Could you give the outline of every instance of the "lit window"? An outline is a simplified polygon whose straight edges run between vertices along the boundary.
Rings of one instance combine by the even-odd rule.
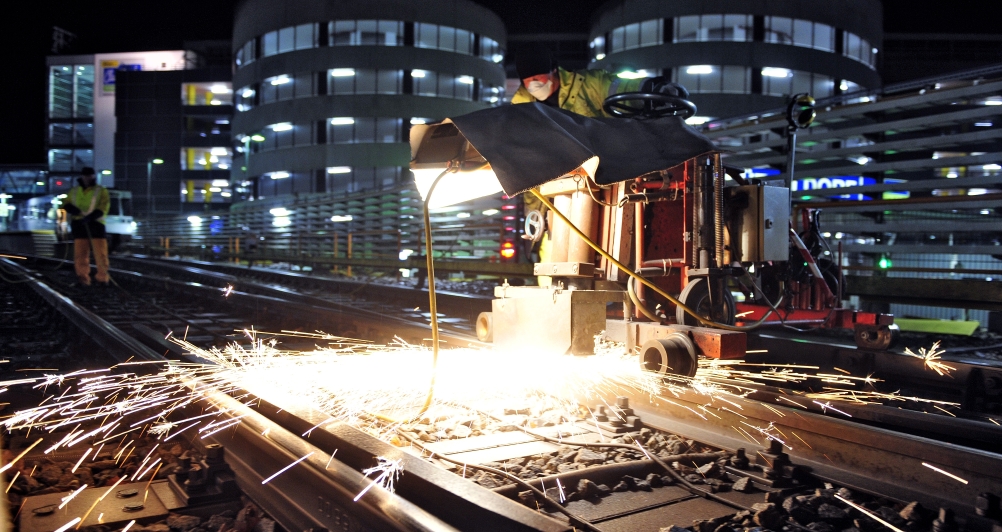
[[[201,105],[229,105],[233,103],[233,95],[232,84],[228,82],[197,82],[193,83],[181,83],[181,93],[182,105],[188,106]]]

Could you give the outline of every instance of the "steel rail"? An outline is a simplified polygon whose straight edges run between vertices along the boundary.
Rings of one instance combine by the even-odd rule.
[[[280,448],[281,459],[267,458],[270,472],[313,452],[312,456],[268,482],[287,496],[307,491],[324,507],[332,508],[331,514],[351,516],[361,522],[375,517],[382,521],[383,529],[412,530],[515,531],[570,532],[570,526],[532,510],[518,503],[347,425],[318,426],[314,418],[325,419],[325,414],[284,409],[260,399],[248,407],[223,392],[209,393],[208,397],[241,417],[241,425],[233,435],[220,433],[219,443],[239,449],[242,456],[255,439],[260,446],[263,439]],[[355,503],[351,501],[372,482],[358,471],[375,465],[376,457],[399,459],[403,465],[403,474],[395,484],[395,493],[391,494],[380,488],[371,489]],[[356,530],[342,525],[330,526],[329,517],[314,514],[312,518],[326,522],[320,526],[333,530]],[[300,484],[300,474],[308,471],[315,477],[310,484]],[[304,523],[294,522],[287,530],[305,529]],[[322,479],[331,489],[316,491]],[[262,464],[255,458],[254,468],[260,470]]]
[[[193,296],[217,303],[223,302],[246,309],[276,311],[284,315],[299,315],[305,319],[316,320],[318,316],[326,315],[337,316],[330,324],[340,327],[355,328],[363,337],[377,336],[389,339],[399,337],[411,343],[422,344],[430,335],[430,325],[370,310],[333,302],[318,297],[298,293],[290,289],[257,285],[268,289],[269,294],[257,294],[234,289],[223,299],[224,288],[212,286],[221,279],[207,274],[202,279],[215,282],[205,284],[168,278],[127,270],[112,268],[110,273],[121,281],[158,285],[161,290],[166,286]],[[458,347],[486,347],[474,337],[458,332],[442,329],[441,342]],[[67,262],[54,259],[36,258],[44,261]],[[197,276],[202,274],[189,271],[190,275]],[[247,282],[239,280],[240,286]]]
[[[962,403],[963,410],[974,410],[980,400],[979,393],[993,386],[993,382],[1002,382],[1002,368],[987,361],[948,356],[942,361],[954,368],[949,377],[939,375],[927,367],[921,358],[905,355],[900,348],[890,351],[871,351],[840,343],[834,338],[814,338],[802,335],[792,339],[791,333],[782,330],[758,331],[748,337],[748,350],[757,352],[747,354],[744,360],[749,363],[770,364],[794,364],[818,366],[823,371],[838,372],[834,368],[840,368],[856,376],[869,375],[911,388],[942,395]]]
[[[150,361],[165,360],[161,355],[119,329],[96,314],[56,291],[41,280],[33,276],[31,271],[8,259],[0,259],[6,267],[23,275],[29,285],[35,292],[93,340],[108,351],[108,355],[121,363],[130,359]]]
[[[404,287],[378,284],[307,275],[299,273],[246,268],[226,264],[187,260],[182,262],[148,257],[115,257],[116,261],[200,275],[215,276],[222,282],[238,283],[242,285],[253,286],[255,290],[281,297],[291,291],[246,279],[247,275],[266,276],[276,280],[280,283],[298,286],[312,286],[319,290],[329,290],[335,292],[347,292],[370,298],[376,297],[385,298],[388,294],[392,294],[393,299],[408,306],[412,305],[422,307],[427,306],[427,291]],[[491,310],[491,297],[436,290],[440,309],[455,313],[470,314],[474,319],[478,313]]]
[[[787,406],[728,396],[728,403],[689,389],[678,389],[661,397],[626,392],[632,407],[648,426],[665,430],[727,450],[763,445],[762,434],[752,427],[777,429],[772,434],[785,442],[787,452],[795,464],[809,466],[815,475],[843,486],[904,501],[917,501],[930,508],[946,507],[972,520],[977,497],[984,493],[997,493],[1002,485],[1002,455],[864,425],[833,417],[842,414],[821,415]],[[923,465],[928,464],[963,478],[963,483]],[[699,414],[704,407],[713,413]],[[745,428],[748,434],[743,434],[737,427]],[[736,411],[733,403],[740,405]]]
[[[459,530],[414,504],[381,489],[371,489],[356,503],[353,498],[372,482],[362,474],[339,459],[333,459],[332,454],[346,455],[340,448],[322,449],[243,404],[225,393],[206,391],[206,398],[241,416],[234,429],[221,432],[202,440],[201,444],[216,443],[227,447],[226,460],[237,475],[237,485],[287,530],[308,530],[312,528],[322,528],[333,531],[389,530],[447,532]],[[308,454],[307,459],[266,482],[266,477]]]
[[[371,490],[357,504],[350,501],[372,482],[355,470],[318,452],[305,467],[293,467],[269,482],[262,482],[267,475],[318,449],[258,413],[251,411],[237,400],[220,392],[208,392],[210,399],[240,414],[240,423],[232,429],[192,442],[199,446],[216,442],[227,449],[226,460],[235,473],[238,486],[287,530],[305,530],[313,527],[348,531],[393,530],[451,532],[465,528],[451,526],[404,499],[378,489]],[[30,271],[12,264],[28,280],[28,284],[76,325],[110,351],[117,360],[125,361],[127,352],[145,360],[162,360],[166,359],[90,311],[78,305],[31,275]],[[550,526],[530,529],[563,532],[564,528]],[[118,275],[137,274],[117,271]]]

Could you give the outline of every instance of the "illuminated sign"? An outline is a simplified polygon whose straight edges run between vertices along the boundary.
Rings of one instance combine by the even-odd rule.
[[[831,176],[833,177],[813,178],[807,178],[795,180],[792,184],[792,192],[801,191],[834,188],[841,188],[859,186],[872,185],[876,183],[875,179],[869,177],[857,176]]]
[[[142,64],[127,64],[123,63],[118,60],[102,60],[100,64],[102,76],[101,87],[101,95],[113,95],[115,91],[116,75],[117,71],[123,70],[138,71],[142,70]]]

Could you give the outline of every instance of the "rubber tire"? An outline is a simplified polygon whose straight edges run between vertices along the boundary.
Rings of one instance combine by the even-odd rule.
[[[705,318],[709,318],[708,309],[699,309],[702,304],[709,303],[709,290],[706,278],[698,278],[689,282],[678,297],[679,301]],[[727,325],[734,325],[736,304],[733,297],[729,291],[724,291],[724,299],[726,319],[720,323]],[[679,324],[691,326],[703,326],[700,322],[680,307],[676,307],[676,319]]]
[[[664,339],[652,339],[643,344],[640,350],[640,363],[642,370],[657,373],[663,375],[676,375],[690,377],[695,376],[698,366],[694,342],[686,335],[680,332],[673,332]]]

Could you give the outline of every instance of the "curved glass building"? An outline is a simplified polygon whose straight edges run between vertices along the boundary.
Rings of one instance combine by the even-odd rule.
[[[807,92],[818,98],[881,86],[876,64],[882,42],[882,6],[878,0],[834,0],[830,2],[719,0],[708,2],[689,0],[666,2],[655,0],[616,0],[605,5],[595,14],[589,40],[591,67],[644,75],[663,75],[686,86],[699,109],[697,122],[785,105],[789,95]]]
[[[503,65],[506,33],[499,16],[468,0],[424,0],[409,2],[382,0],[359,2],[245,0],[236,9],[233,46],[234,64],[233,84],[235,113],[232,128],[236,154],[231,174],[235,200],[314,192],[351,193],[395,187],[409,178],[407,168],[410,156],[408,137],[410,125],[483,109],[501,102],[505,81]]]

